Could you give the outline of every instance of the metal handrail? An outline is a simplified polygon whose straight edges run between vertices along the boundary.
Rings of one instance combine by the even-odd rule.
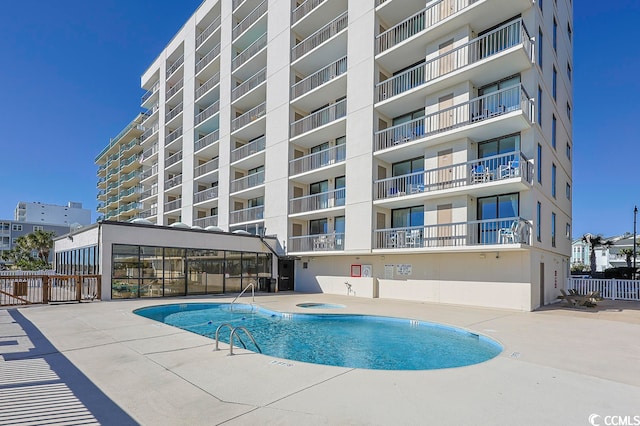
[[[262,83],[266,81],[266,67],[264,67],[232,90],[231,96],[232,102],[238,99]]]
[[[233,330],[233,326],[229,323],[223,323],[218,326],[215,333],[215,351],[218,351],[219,349],[219,334],[221,329],[225,327],[228,327],[232,332]]]
[[[196,115],[194,121],[195,125],[198,125],[214,115],[219,112],[220,108],[220,104],[219,100],[218,100],[200,112]]]
[[[340,32],[347,28],[348,22],[348,13],[345,11],[333,20],[306,38],[292,48],[291,56],[291,60],[294,61],[301,57],[322,44]]]
[[[245,49],[237,54],[232,60],[232,70],[236,70],[238,68],[246,62],[261,50],[266,47],[267,43],[267,34],[266,32]]]
[[[292,11],[292,24],[294,24],[305,16],[313,10],[318,6],[327,0],[306,0]]]
[[[195,69],[195,73],[197,74],[201,71],[216,57],[220,54],[221,46],[220,42],[216,45],[200,59],[196,64]]]
[[[230,308],[232,311],[233,309],[233,305],[235,301],[239,298],[250,288],[252,289],[252,303],[256,302],[255,301],[255,288],[254,283],[249,283],[249,285],[243,289],[239,295],[235,297],[231,303]]]
[[[196,88],[195,92],[195,96],[196,100],[206,93],[206,92],[219,83],[220,79],[220,73],[218,72],[211,77],[205,82],[200,85],[200,86]]]
[[[221,21],[221,17],[218,17],[212,22],[197,36],[196,41],[196,48],[198,47],[219,27]]]
[[[219,130],[217,129],[202,137],[195,141],[194,147],[195,151],[197,151],[218,141],[219,139]]]
[[[230,335],[230,351],[229,356],[233,355],[233,339],[236,334],[237,334],[237,330],[240,330],[245,332],[245,333],[251,340],[258,350],[259,353],[263,353],[262,352],[259,346],[252,335],[245,327],[239,326],[240,327],[235,327],[232,331]],[[246,347],[243,342],[243,347],[244,345],[246,349]],[[239,335],[238,338],[240,339]]]
[[[347,110],[346,106],[347,102],[346,98],[344,99],[329,105],[298,120],[290,124],[292,138],[337,120],[346,116]]]
[[[243,19],[239,23],[233,27],[232,32],[232,37],[234,40],[247,29],[257,21],[263,15],[267,12],[267,0],[264,0],[255,8]]]
[[[167,89],[166,94],[166,98],[167,100],[180,91],[183,87],[184,80],[182,79],[181,79],[173,85]]]
[[[184,60],[184,56],[181,56],[177,59],[167,68],[166,75],[167,79],[169,77],[183,64]]]
[[[345,56],[296,83],[291,88],[291,97],[294,99],[326,83],[347,72],[347,56]]]

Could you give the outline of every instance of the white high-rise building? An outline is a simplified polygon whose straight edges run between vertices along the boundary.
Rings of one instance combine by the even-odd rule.
[[[441,0],[428,2],[409,0],[206,0],[142,75],[144,119],[142,189],[149,197],[141,199],[141,216],[159,224],[182,223],[277,235],[289,255],[296,256],[295,290],[531,310],[555,299],[568,273],[571,248],[572,124],[572,2],[568,0]]]
[[[66,206],[56,205],[37,202],[19,202],[14,211],[14,220],[20,222],[27,222],[69,226],[76,225],[81,225],[85,226],[91,224],[91,210],[82,208],[82,203],[78,202],[68,202]]]

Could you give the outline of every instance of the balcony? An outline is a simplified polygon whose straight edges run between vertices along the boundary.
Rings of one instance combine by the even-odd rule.
[[[346,144],[340,144],[318,152],[317,152],[289,161],[289,174],[292,176],[310,172],[340,163],[344,162],[346,158]]]
[[[167,88],[166,96],[166,100],[168,101],[183,88],[183,79],[180,79],[180,80],[171,86]]]
[[[194,204],[197,203],[201,203],[206,201],[213,200],[218,198],[218,187],[214,187],[201,191],[200,191],[194,194]]]
[[[250,110],[236,118],[232,120],[231,125],[231,131],[233,132],[257,120],[261,117],[265,115],[266,111],[266,102],[263,103]]]
[[[169,66],[168,67],[166,71],[166,78],[169,78],[172,74],[178,70],[183,63],[184,62],[184,58],[185,57],[181,56],[177,59]]]
[[[157,102],[151,106],[145,111],[142,113],[143,117],[142,123],[143,125],[154,116],[157,111],[158,113],[159,107],[159,103]]]
[[[145,219],[156,216],[157,214],[157,207],[152,207],[152,208],[145,210],[139,213],[139,217],[141,218],[145,218]]]
[[[207,67],[207,65],[211,63],[220,53],[221,45],[217,44],[196,63],[195,68],[195,73],[197,74]]]
[[[166,114],[165,118],[165,122],[167,123],[180,114],[183,110],[183,104],[181,101],[178,105],[170,109],[170,111]]]
[[[165,146],[168,145],[176,140],[182,136],[183,131],[182,126],[181,126],[176,129],[170,132],[165,138]]]
[[[266,47],[267,43],[267,33],[264,33],[263,35],[241,52],[232,60],[232,71],[234,71],[250,60],[256,54]]]
[[[343,99],[296,121],[291,124],[291,137],[294,138],[327,125],[346,116],[346,107],[347,103],[346,99]],[[323,140],[330,139],[327,134],[314,138],[317,140]]]
[[[149,160],[157,154],[158,150],[158,145],[157,143],[143,151],[141,156],[140,157],[140,163],[142,163]]]
[[[489,139],[498,135],[513,133],[524,130],[530,126],[533,113],[533,104],[525,90],[521,85],[515,85],[439,111],[411,121],[376,132],[374,136],[374,150],[398,149],[408,145],[416,152],[424,148],[424,144],[420,145],[418,141],[423,141],[433,144],[441,143],[449,140],[471,136],[469,132],[473,131],[473,136],[475,140]],[[395,161],[401,159],[390,155],[387,159]]]
[[[140,179],[143,180],[147,179],[158,174],[158,169],[157,165],[153,165],[155,166],[141,170],[143,171],[140,174]]]
[[[216,215],[212,215],[214,216],[210,216],[202,218],[198,218],[193,221],[194,226],[199,226],[203,228],[205,228],[209,226],[217,226],[218,224],[218,216]]]
[[[215,143],[219,141],[219,130],[215,130],[196,140],[194,144],[194,149],[196,152]]]
[[[263,220],[264,218],[264,206],[260,205],[262,206],[258,206],[240,210],[232,211],[230,214],[230,224],[236,224],[254,221]]]
[[[232,181],[230,185],[230,192],[234,193],[242,191],[259,186],[264,184],[265,175],[264,171],[259,171],[261,172],[254,173]]]
[[[194,123],[196,126],[202,123],[214,115],[219,112],[220,103],[217,101],[203,110],[195,116]]]
[[[262,16],[266,13],[268,8],[268,4],[267,0],[264,0],[243,19],[239,23],[233,27],[232,32],[232,39],[235,40],[248,29],[253,25],[259,21]]]
[[[196,88],[195,93],[195,100],[197,100],[214,87],[219,84],[220,80],[220,73],[218,72],[207,80],[207,81]]]
[[[141,209],[142,208],[142,204],[138,202],[132,202],[123,206],[119,209],[119,213],[131,213]]]
[[[182,184],[182,176],[181,174],[172,178],[165,180],[164,185],[166,190],[177,187],[178,186]]]
[[[211,35],[220,27],[221,18],[218,16],[214,21],[209,24],[196,38],[196,49]]]
[[[157,195],[158,191],[157,190],[157,186],[154,186],[150,188],[142,191],[140,194],[140,200],[144,200],[146,199],[154,196]]]
[[[348,22],[348,15],[346,11],[336,18],[303,40],[292,48],[291,59],[292,63],[296,61],[347,28]]]
[[[232,102],[234,102],[242,97],[266,81],[266,67],[260,70],[255,74],[248,79],[243,82],[232,90],[231,97]],[[261,97],[264,99],[264,96]]]
[[[520,217],[495,219],[453,223],[428,225],[416,227],[383,229],[374,231],[374,249],[390,250],[407,249],[432,249],[432,251],[458,251],[462,248],[477,248],[483,250],[496,250],[501,248],[520,249],[530,245],[531,233],[531,223]]]
[[[424,99],[427,94],[427,88],[430,93],[470,80],[478,87],[519,72],[531,66],[531,40],[521,20],[517,20],[470,41],[436,57],[376,84],[376,101],[378,110],[389,116],[393,116],[424,106]]]
[[[178,200],[171,201],[164,204],[164,209],[165,213],[170,212],[174,210],[180,209],[182,205],[182,200],[180,199],[176,199]]]
[[[158,132],[159,128],[159,124],[157,122],[152,126],[147,128],[144,132],[140,137],[140,142],[143,143],[148,140],[150,139]]]
[[[160,83],[161,82],[157,81],[150,90],[146,91],[141,98],[141,105],[145,105],[145,104],[151,97],[157,93],[160,87]]]
[[[513,192],[519,192],[530,188],[532,183],[532,166],[521,152],[512,152],[484,158],[389,178],[376,181],[374,187],[375,204],[382,204],[390,208],[396,208],[418,200],[435,197],[447,197],[463,194],[474,195],[478,197],[492,195],[498,192],[506,193]]]
[[[290,237],[289,242],[288,251],[292,253],[338,251],[344,250],[345,233],[332,233],[330,234],[320,234],[301,236]]]
[[[199,166],[196,167],[194,171],[194,176],[195,178],[199,177],[216,170],[219,168],[219,161],[218,157],[216,157]]]
[[[138,158],[140,157],[136,154],[134,154],[129,157],[125,159],[121,162],[120,169],[119,167],[120,172],[126,173],[129,172],[135,168],[139,165]]]
[[[314,109],[314,106],[325,104],[342,96],[346,91],[346,78],[338,79],[347,73],[347,57],[345,56],[303,79],[292,86],[291,91],[292,104],[299,108],[306,110]],[[322,86],[322,90],[315,90],[321,88]]]
[[[183,160],[183,151],[181,150],[171,155],[167,158],[165,160],[165,168],[169,167]]]
[[[312,11],[321,4],[327,0],[306,0],[292,11],[292,25],[300,20]]]
[[[346,188],[338,188],[340,189],[331,190],[326,192],[304,196],[299,198],[294,198],[290,200],[289,211],[290,215],[302,214],[339,207],[343,207],[345,204]]]
[[[264,151],[266,144],[266,137],[262,136],[264,137],[259,138],[231,151],[231,163],[241,160],[254,154],[259,152]]]

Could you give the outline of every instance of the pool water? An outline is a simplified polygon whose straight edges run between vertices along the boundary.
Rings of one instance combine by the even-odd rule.
[[[391,370],[425,370],[458,367],[480,363],[495,357],[502,351],[501,345],[491,339],[456,328],[438,324],[406,319],[359,315],[335,314],[296,314],[276,312],[249,305],[235,304],[232,311],[229,304],[209,304],[190,303],[156,306],[135,310],[136,314],[202,335],[213,338],[219,324],[229,323],[234,327],[242,326],[250,331],[264,354],[289,360],[353,368]],[[229,343],[229,328],[220,331],[220,341]],[[249,350],[257,351],[249,338],[239,333]],[[241,345],[236,338],[235,345]]]

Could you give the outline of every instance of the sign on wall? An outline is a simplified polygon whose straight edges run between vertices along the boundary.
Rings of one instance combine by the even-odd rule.
[[[406,276],[410,276],[412,273],[412,264],[397,264],[396,267],[396,273],[399,275]]]

